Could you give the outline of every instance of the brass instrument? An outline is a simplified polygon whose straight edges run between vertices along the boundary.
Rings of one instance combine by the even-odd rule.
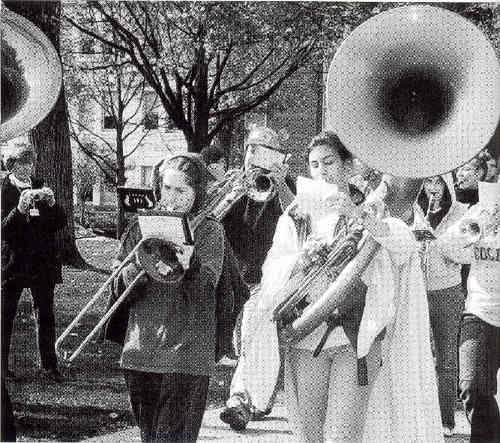
[[[330,284],[330,282],[335,280],[339,275],[342,270],[356,255],[362,238],[362,230],[357,226],[348,226],[346,224],[338,229],[331,244],[328,248],[328,254],[324,260],[319,259],[311,266],[306,269],[300,265],[300,259],[298,268],[281,291],[280,302],[273,312],[273,320],[278,322],[279,327],[283,327],[291,323],[302,314],[303,309],[307,306],[306,298],[311,294],[318,294],[324,292]],[[345,221],[341,219],[341,223]]]
[[[1,20],[1,51],[2,55],[1,78],[2,95],[1,100],[1,113],[0,142],[4,142],[24,133],[38,124],[51,110],[58,99],[62,83],[62,67],[56,50],[45,34],[31,22],[2,5]]]
[[[236,202],[240,200],[243,196],[247,195],[253,200],[259,202],[263,202],[268,200],[274,196],[275,190],[275,184],[270,174],[267,174],[258,168],[247,171],[240,169],[235,169],[227,171],[223,180],[214,184],[212,189],[208,191],[208,202],[202,212],[203,216],[209,215],[218,220],[222,220]]]
[[[492,46],[478,28],[457,14],[437,7],[417,5],[391,9],[368,20],[352,32],[339,48],[330,66],[327,83],[327,126],[333,129],[350,152],[370,167],[396,177],[419,178],[438,175],[451,171],[471,159],[488,143],[498,124],[500,112],[500,70],[498,60]],[[292,324],[296,337],[303,337],[313,331],[345,302],[347,296],[380,248],[372,237],[368,236],[354,259],[349,262],[319,299],[308,307]],[[399,188],[393,183],[388,185],[393,194]],[[409,206],[414,202],[404,201]]]
[[[126,299],[143,277],[147,275],[153,279],[164,283],[178,281],[184,274],[184,270],[175,257],[176,246],[166,240],[155,238],[143,238],[114,270],[106,281],[56,340],[55,347],[56,353],[63,362],[70,364],[81,352],[84,348],[98,333],[117,309]],[[67,350],[63,350],[64,341],[80,323],[83,317],[101,298],[126,266],[136,261],[142,269],[95,326],[92,330],[76,348],[73,352],[69,353]]]

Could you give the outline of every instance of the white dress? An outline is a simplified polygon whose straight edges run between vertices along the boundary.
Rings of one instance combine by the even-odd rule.
[[[386,218],[391,231],[389,236],[375,239],[383,246],[362,277],[368,287],[366,304],[358,338],[358,358],[366,354],[373,340],[386,325],[387,329],[382,346],[382,365],[370,393],[363,437],[364,443],[401,442],[435,443],[444,441],[442,429],[435,372],[431,351],[428,310],[425,287],[417,243],[410,229],[398,218]]]

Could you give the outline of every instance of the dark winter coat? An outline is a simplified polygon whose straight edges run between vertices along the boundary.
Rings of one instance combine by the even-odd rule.
[[[17,208],[20,192],[17,187],[12,184],[9,175],[3,179],[1,187],[1,259],[2,279],[3,283],[14,280],[26,287],[34,283],[56,283],[62,281],[61,270],[61,264],[55,241],[55,233],[66,225],[66,216],[62,208],[57,204],[52,207],[41,201],[38,206],[40,216],[22,215]],[[32,179],[33,188],[40,188],[44,185],[42,180]]]

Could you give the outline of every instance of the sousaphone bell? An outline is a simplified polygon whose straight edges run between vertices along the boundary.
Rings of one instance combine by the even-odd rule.
[[[56,50],[45,34],[31,22],[2,5],[1,10],[1,111],[0,142],[4,142],[22,134],[34,127],[51,111],[59,96],[62,83],[62,69],[59,57]]]

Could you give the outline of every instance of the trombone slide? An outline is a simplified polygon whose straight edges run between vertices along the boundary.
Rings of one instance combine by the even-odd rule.
[[[142,242],[142,239],[133,249],[117,268],[113,272],[94,296],[90,299],[82,310],[78,314],[59,337],[56,341],[55,346],[56,355],[67,363],[72,362],[80,352],[81,350],[102,326],[106,322],[99,322],[99,328],[95,327],[91,333],[90,339],[89,335],[73,354],[68,359],[65,355],[61,353],[61,347],[64,340],[79,323],[82,318],[104,293],[125,266],[130,263],[135,256],[135,254]],[[116,302],[111,309],[117,310]],[[131,284],[127,290],[127,296],[130,291],[128,289],[133,287]],[[123,294],[119,299],[123,300],[125,297],[122,298]],[[136,280],[134,280],[135,285]]]
[[[123,302],[134,288],[138,281],[145,275],[146,275],[146,271],[142,270],[138,274],[127,288],[114,303],[93,329],[82,342],[78,347],[71,355],[70,357],[63,356],[65,361],[69,364],[80,354],[83,349],[98,332],[105,325],[108,320]]]

